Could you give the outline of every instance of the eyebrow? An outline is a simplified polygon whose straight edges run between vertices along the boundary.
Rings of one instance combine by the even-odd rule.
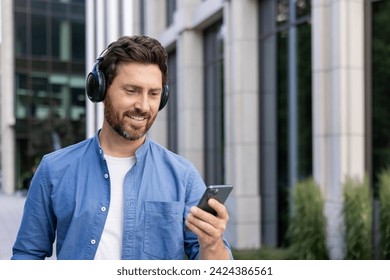
[[[143,88],[141,87],[136,85],[130,84],[124,84],[123,86],[124,88],[131,87],[137,90],[141,90]],[[162,91],[162,88],[152,88],[147,91]]]

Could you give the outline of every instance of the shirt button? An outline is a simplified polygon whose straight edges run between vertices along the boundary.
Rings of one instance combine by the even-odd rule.
[[[97,240],[93,239],[89,242],[93,245],[97,242],[95,241]]]
[[[99,151],[100,154],[103,154],[103,152],[101,148]]]
[[[106,211],[106,207],[102,206],[104,207],[101,207],[101,211],[104,212]]]
[[[108,174],[104,174],[104,178],[108,179],[107,178],[110,176]]]

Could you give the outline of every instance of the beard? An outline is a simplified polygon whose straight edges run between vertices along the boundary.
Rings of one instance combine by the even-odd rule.
[[[151,118],[150,114],[137,109],[130,111],[130,110],[123,113],[122,115],[114,109],[112,102],[108,94],[105,99],[104,115],[107,122],[117,133],[125,139],[131,141],[135,141],[145,136],[147,132],[155,121],[156,116]],[[130,123],[126,123],[126,119],[131,117],[141,117],[146,118],[147,121],[145,125],[142,125]]]

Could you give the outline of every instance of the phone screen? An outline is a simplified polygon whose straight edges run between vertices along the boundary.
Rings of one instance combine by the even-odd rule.
[[[202,209],[214,215],[217,215],[216,211],[208,205],[208,199],[213,198],[223,204],[225,202],[233,188],[233,186],[231,185],[212,185],[207,187],[204,193],[197,206]]]

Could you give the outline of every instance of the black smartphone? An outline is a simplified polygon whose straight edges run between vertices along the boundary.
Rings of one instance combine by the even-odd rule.
[[[211,185],[206,188],[206,189],[199,202],[197,206],[198,207],[216,216],[217,214],[215,210],[208,205],[208,199],[213,198],[223,204],[226,200],[234,187],[231,185]]]

